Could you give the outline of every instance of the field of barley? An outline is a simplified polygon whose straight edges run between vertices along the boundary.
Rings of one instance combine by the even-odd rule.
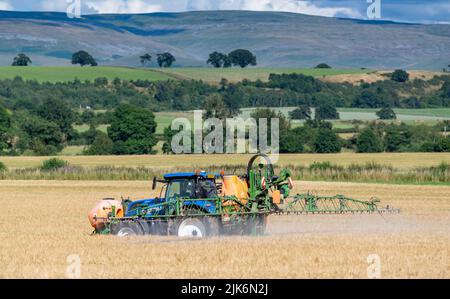
[[[402,210],[399,215],[350,215],[270,216],[267,235],[259,237],[220,237],[203,240],[186,240],[169,237],[148,236],[129,238],[119,238],[111,236],[92,236],[87,213],[98,200],[107,197],[123,197],[139,198],[153,196],[149,182],[125,181],[0,181],[1,225],[0,278],[65,278],[68,265],[68,256],[77,255],[81,263],[81,278],[342,278],[367,278],[368,264],[367,259],[368,255],[378,255],[381,263],[381,278],[450,278],[449,250],[450,240],[450,186],[424,186],[317,182],[297,181],[294,191],[302,193],[308,190],[326,195],[343,194],[356,198],[367,199],[373,196],[379,197],[384,205],[388,204]]]
[[[306,69],[284,68],[267,68],[261,67],[237,68],[225,68],[219,69],[204,67],[186,67],[182,68],[167,68],[155,71],[160,71],[164,74],[180,79],[188,79],[201,80],[208,83],[217,84],[224,78],[230,82],[238,82],[245,79],[253,81],[257,80],[268,81],[270,73],[279,74],[285,73],[290,74],[302,74],[319,78],[324,78],[333,77],[339,75],[364,75],[373,72],[369,70],[355,69]]]
[[[66,160],[73,166],[93,167],[102,166],[148,167],[162,169],[170,169],[176,167],[199,167],[207,169],[213,165],[246,165],[249,160],[252,156],[251,154],[226,154],[208,155],[207,159],[202,155],[194,155],[146,155],[124,156],[59,156],[59,158]],[[297,166],[301,165],[306,166],[312,163],[327,161],[337,165],[346,166],[356,163],[365,163],[374,162],[395,167],[407,169],[413,169],[416,167],[435,166],[442,162],[450,163],[450,155],[446,153],[359,153],[346,152],[348,153],[326,154],[281,154],[279,159],[276,164],[280,166],[292,165]],[[0,161],[4,163],[10,169],[18,168],[35,167],[40,166],[44,160],[48,159],[51,157],[28,156],[22,156],[18,157],[0,157]]]

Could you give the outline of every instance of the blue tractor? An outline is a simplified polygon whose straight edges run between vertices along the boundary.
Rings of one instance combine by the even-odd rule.
[[[157,234],[171,234],[183,237],[201,237],[218,235],[220,232],[220,228],[216,205],[218,196],[218,185],[216,181],[221,175],[205,172],[189,172],[185,173],[174,173],[165,175],[163,180],[153,179],[153,190],[158,182],[164,184],[159,197],[134,201],[124,201],[124,216],[117,224],[112,224],[111,233],[120,236],[128,235]],[[187,217],[179,218],[174,218],[169,216],[182,212]],[[133,221],[122,221],[127,218]]]
[[[289,196],[293,186],[290,169],[282,169],[276,176],[269,156],[258,154],[249,160],[246,174],[239,176],[202,172],[174,173],[165,175],[163,179],[153,179],[153,191],[159,182],[164,184],[158,197],[134,201],[128,200],[117,201],[113,199],[105,199],[96,205],[88,216],[96,234],[111,234],[120,236],[153,234],[200,238],[222,234],[242,234],[260,235],[265,233],[268,216],[272,214],[326,214],[399,212],[399,209],[380,209],[376,198],[366,201],[349,198],[342,195],[331,196],[319,196],[309,193]]]
[[[176,235],[182,237],[204,237],[222,234],[263,234],[265,230],[267,217],[273,211],[275,207],[272,201],[272,189],[284,189],[284,196],[288,195],[287,181],[288,177],[282,179],[274,176],[272,167],[268,157],[259,154],[265,159],[266,165],[259,164],[256,170],[252,168],[255,158],[251,161],[246,175],[239,176],[235,175],[216,174],[207,172],[167,173],[162,180],[153,178],[153,191],[159,182],[164,184],[159,197],[134,201],[128,200],[117,201],[113,199],[105,199],[94,207],[88,216],[96,234],[111,234],[120,236],[152,234],[169,235]]]

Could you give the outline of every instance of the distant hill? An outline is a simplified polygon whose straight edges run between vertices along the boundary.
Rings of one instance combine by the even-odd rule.
[[[177,58],[176,66],[204,66],[209,53],[216,50],[226,52],[239,48],[246,48],[256,52],[260,66],[269,67],[293,67],[300,68],[311,67],[323,61],[337,68],[357,68],[386,69],[399,68],[440,70],[450,63],[450,25],[427,25],[331,18],[279,12],[211,11],[179,13],[164,13],[125,15],[89,15],[79,19],[68,19],[64,13],[30,12],[12,12],[0,11],[0,65],[9,65],[17,52],[24,52],[30,55],[35,65],[68,65],[71,54],[80,49],[88,50],[102,65],[139,66],[139,56],[147,52],[154,54],[161,51],[171,51]]]

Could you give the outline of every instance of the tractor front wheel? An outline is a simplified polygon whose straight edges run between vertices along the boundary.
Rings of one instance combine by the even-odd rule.
[[[207,213],[196,209],[189,209],[185,211],[186,218],[182,218],[174,219],[169,220],[168,229],[169,235],[176,235],[180,237],[202,238],[218,236],[220,233],[220,223],[218,217],[214,216],[208,216]]]
[[[180,237],[201,238],[207,237],[206,236],[206,230],[205,226],[201,220],[196,218],[188,218],[183,220],[182,220],[179,225],[177,231],[177,235]]]
[[[143,233],[142,229],[138,223],[131,222],[127,223],[125,221],[124,223],[120,223],[116,224],[112,230],[112,234],[121,237],[133,236],[138,235],[143,235]]]

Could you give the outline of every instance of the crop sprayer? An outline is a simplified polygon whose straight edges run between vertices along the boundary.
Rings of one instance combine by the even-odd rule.
[[[276,176],[269,156],[258,154],[251,158],[248,164],[246,174],[241,176],[209,173],[203,171],[166,174],[163,179],[153,178],[153,191],[159,182],[164,184],[159,197],[134,201],[127,199],[120,201],[113,199],[104,199],[93,208],[88,217],[94,229],[94,234],[111,234],[120,236],[153,234],[160,235],[174,235],[182,237],[205,237],[216,236],[220,234],[261,235],[265,232],[268,215],[311,214],[377,213],[398,213],[399,209],[393,209],[389,207],[379,208],[379,199],[373,198],[368,201],[354,199],[339,195],[329,197],[316,195],[309,193],[289,196],[294,186],[290,169],[283,169]]]

